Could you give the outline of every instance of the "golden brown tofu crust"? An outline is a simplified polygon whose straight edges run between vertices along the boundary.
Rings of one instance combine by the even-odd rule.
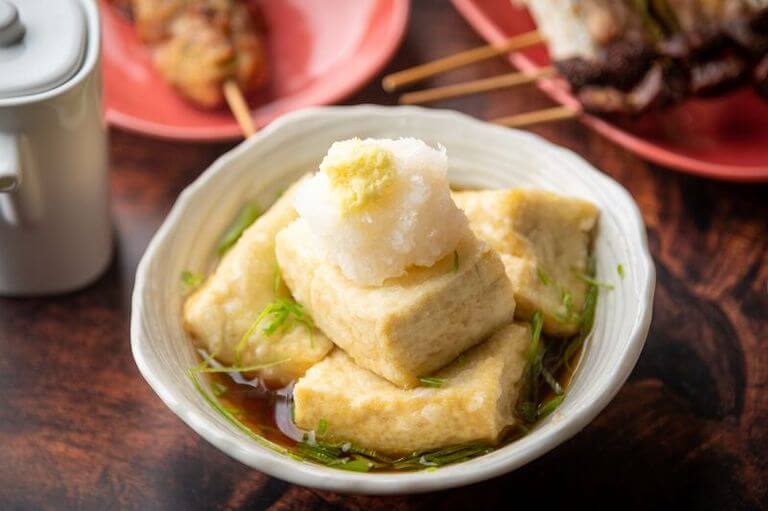
[[[338,348],[323,361],[312,368],[298,381],[294,390],[295,419],[298,426],[307,429],[315,429],[322,418],[328,425],[325,439],[351,442],[390,455],[405,455],[416,451],[472,442],[497,444],[504,430],[516,422],[513,411],[518,397],[530,339],[530,327],[524,324],[512,324],[505,327],[488,340],[466,352],[462,357],[434,375],[445,380],[440,388],[403,389],[355,364],[351,358]]]
[[[586,272],[592,237],[599,213],[596,207],[587,201],[558,195],[540,190],[516,189],[481,191],[464,191],[454,193],[454,199],[470,220],[470,226],[475,233],[501,255],[507,274],[513,285],[517,304],[516,318],[529,321],[536,311],[541,311],[544,319],[543,329],[548,335],[569,336],[578,332],[587,286],[580,276]],[[570,299],[564,299],[566,293],[570,294]]]
[[[221,361],[228,364],[236,363],[236,346],[263,308],[277,296],[289,297],[288,289],[281,283],[275,288],[276,261],[274,247],[275,234],[297,217],[292,205],[296,185],[294,185],[263,215],[250,226],[224,257],[214,272],[199,289],[187,298],[183,308],[184,327],[199,346],[203,347]],[[303,325],[291,324],[288,328],[268,336],[257,330],[243,350],[241,363],[247,366],[284,360],[284,362],[259,372],[259,376],[273,384],[284,385],[301,376],[311,366],[322,359],[332,348],[331,342],[318,330],[311,335]]]
[[[412,268],[405,276],[388,280],[381,286],[359,286],[346,279],[336,266],[324,262],[315,252],[306,222],[298,219],[277,236],[276,251],[284,279],[296,298],[308,307],[317,324],[336,345],[341,347],[360,365],[403,388],[416,387],[419,383],[418,378],[445,366],[461,353],[512,320],[515,304],[512,287],[504,272],[504,267],[498,255],[470,234],[457,248],[458,267],[454,267],[454,255],[450,255],[429,268]]]

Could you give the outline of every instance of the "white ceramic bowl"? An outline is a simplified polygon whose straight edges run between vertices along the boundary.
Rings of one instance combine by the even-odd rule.
[[[350,493],[397,494],[429,491],[469,484],[506,473],[546,453],[584,428],[613,398],[633,368],[643,346],[651,319],[655,274],[639,210],[625,189],[571,152],[555,146],[534,135],[487,124],[455,112],[406,107],[357,106],[316,108],[288,114],[219,159],[182,193],[139,264],[133,297],[131,331],[133,355],[142,374],[167,406],[200,435],[231,456],[252,467],[286,481],[317,488]],[[179,319],[184,290],[179,277],[184,268],[201,272],[209,270],[216,241],[245,201],[254,198],[268,205],[282,188],[303,173],[315,169],[332,141],[354,137],[416,137],[447,147],[453,184],[492,188],[516,186],[538,187],[590,200],[600,206],[601,214],[595,245],[599,278],[615,283],[614,291],[601,291],[593,334],[562,406],[527,436],[486,456],[431,472],[360,474],[296,461],[257,445],[215,412],[195,390],[184,372],[195,363],[195,353]],[[626,269],[623,280],[616,271],[619,263]]]

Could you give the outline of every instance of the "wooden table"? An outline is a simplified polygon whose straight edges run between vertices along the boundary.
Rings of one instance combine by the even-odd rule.
[[[293,486],[240,465],[197,436],[163,405],[138,374],[130,353],[128,328],[131,290],[138,260],[179,192],[232,144],[173,143],[113,130],[111,143],[113,210],[117,239],[115,259],[106,274],[87,290],[55,298],[0,301],[0,509],[332,509],[453,509],[603,503],[620,508],[687,509],[752,509],[768,507],[768,186],[725,184],[682,175],[646,163],[571,121],[537,128],[533,131],[577,152],[627,187],[642,209],[658,271],[654,320],[645,350],[627,384],[589,427],[553,452],[509,475],[467,488],[417,496],[381,498],[340,495]],[[445,0],[416,0],[408,37],[387,71],[396,70],[482,43]],[[486,119],[552,105],[533,88],[447,101],[442,104]],[[489,76],[509,70],[502,60],[458,71],[434,84]],[[347,102],[394,103],[379,87],[379,78]]]

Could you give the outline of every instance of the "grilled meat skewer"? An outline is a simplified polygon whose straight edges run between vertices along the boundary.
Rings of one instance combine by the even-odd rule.
[[[634,114],[673,103],[692,95],[709,95],[722,93],[751,79],[760,91],[766,91],[766,64],[759,64],[765,59],[768,48],[768,0],[526,0],[528,7],[548,41],[550,53],[559,71],[566,78],[585,109],[593,112]]]
[[[154,63],[160,74],[186,98],[199,106],[216,109],[224,104],[223,85],[231,80],[246,94],[253,92],[263,85],[267,77],[266,59],[257,15],[244,0],[113,0],[113,4],[125,6],[129,2],[137,33],[142,41],[154,49]]]

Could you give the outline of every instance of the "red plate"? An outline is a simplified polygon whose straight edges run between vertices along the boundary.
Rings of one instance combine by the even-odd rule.
[[[410,4],[408,0],[270,0],[259,2],[265,19],[270,70],[270,81],[263,93],[253,99],[255,121],[262,126],[284,113],[304,107],[332,103],[354,92],[383,68],[398,46],[406,28]],[[240,129],[228,110],[206,111],[185,102],[153,69],[150,53],[137,38],[130,21],[102,0],[100,4],[103,24],[103,62],[107,122],[126,129],[167,138],[194,140],[223,140],[241,138]]]
[[[653,162],[703,176],[734,181],[768,181],[768,102],[746,88],[722,98],[702,100],[690,100],[676,107],[659,112],[650,113],[638,119],[617,124],[587,114],[580,117],[583,123],[623,147]],[[513,6],[509,0],[452,0],[455,6],[476,30],[489,42],[496,43],[516,34],[534,29],[535,25],[525,9]],[[543,46],[513,54],[509,59],[520,70],[529,70],[550,64],[549,58]],[[569,94],[567,84],[560,78],[540,82],[540,88],[557,101],[566,105],[578,105],[577,100]]]

